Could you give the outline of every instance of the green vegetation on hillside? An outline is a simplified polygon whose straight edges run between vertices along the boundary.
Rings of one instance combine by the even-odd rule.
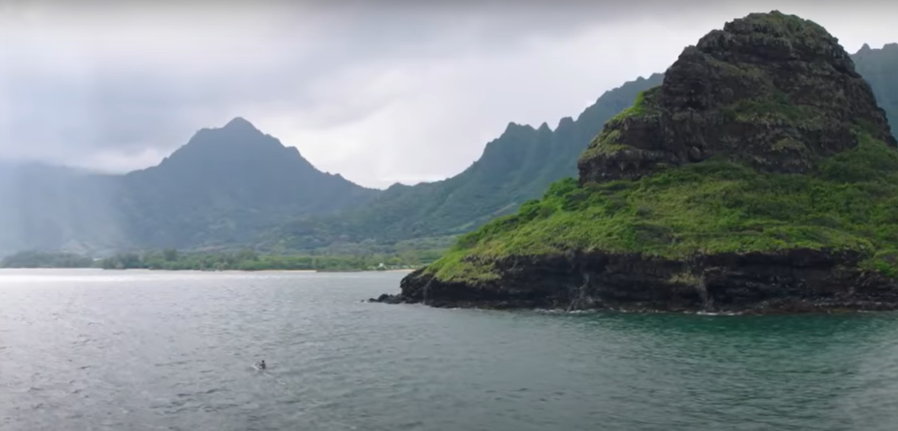
[[[71,253],[53,253],[30,251],[17,253],[0,260],[0,268],[89,268],[122,269],[183,270],[198,270],[202,271],[231,270],[252,271],[275,270],[359,271],[364,270],[405,269],[416,268],[433,262],[441,256],[441,251],[406,250],[398,253],[363,253],[338,255],[328,254],[300,255],[285,255],[265,254],[249,251],[204,253],[182,252],[172,249],[140,253],[120,253],[104,259],[96,260],[89,257]]]
[[[498,219],[462,237],[452,251],[427,269],[443,280],[476,282],[495,278],[489,260],[496,257],[563,254],[570,250],[618,253],[637,253],[668,258],[686,258],[697,253],[768,251],[788,248],[845,249],[860,251],[866,256],[865,266],[896,276],[898,249],[898,152],[860,131],[860,146],[824,160],[809,174],[764,174],[737,163],[714,160],[668,169],[637,180],[622,180],[579,187],[573,178],[554,183],[541,200],[527,202],[518,213]]]
[[[395,185],[363,207],[335,215],[299,219],[269,233],[264,242],[266,247],[275,250],[304,250],[326,248],[336,244],[391,245],[410,239],[449,237],[470,231],[496,217],[513,213],[525,201],[541,196],[546,187],[553,182],[577,174],[576,161],[580,154],[608,120],[631,105],[638,93],[661,83],[663,75],[655,74],[646,79],[641,78],[606,92],[575,119],[564,117],[553,131],[545,124],[538,128],[510,123],[501,136],[487,144],[481,158],[460,174],[447,180],[410,186]]]
[[[220,129],[201,129],[184,145],[157,166],[130,173],[117,179],[120,186],[118,200],[129,236],[138,248],[197,248],[212,246],[252,244],[259,233],[301,216],[329,214],[339,210],[363,205],[380,193],[376,190],[363,188],[339,176],[320,172],[293,147],[286,147],[277,139],[261,132],[246,120],[236,118]]]

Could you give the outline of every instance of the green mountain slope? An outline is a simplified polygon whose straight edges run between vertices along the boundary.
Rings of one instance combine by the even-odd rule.
[[[221,129],[202,129],[186,144],[157,166],[128,174],[123,179],[122,203],[128,230],[136,244],[144,248],[189,248],[247,243],[262,230],[284,223],[298,215],[321,214],[364,204],[376,195],[379,191],[363,188],[339,176],[318,171],[292,147],[285,147],[275,138],[262,133],[245,120],[236,118]]]
[[[270,234],[266,241],[272,246],[291,249],[314,249],[340,243],[372,242],[389,244],[403,240],[426,237],[450,235],[466,232],[495,217],[515,211],[520,204],[539,195],[553,181],[576,174],[575,160],[607,120],[631,104],[636,93],[661,83],[661,75],[655,74],[646,79],[640,78],[605,93],[576,119],[564,118],[553,131],[545,124],[536,129],[511,123],[500,137],[487,144],[481,157],[462,173],[447,180],[413,186],[394,185],[366,206],[354,211],[347,211],[337,217],[320,217],[297,220]]]
[[[262,133],[244,119],[236,118],[222,128],[202,129],[186,144],[156,166],[124,175],[97,175],[60,167],[18,164],[0,170],[0,242],[0,255],[24,250],[63,251],[101,254],[116,250],[174,248],[189,249],[251,245],[259,233],[283,224],[298,216],[328,213],[365,204],[381,192],[356,185],[341,177],[318,171],[292,147],[285,147],[275,138]]]

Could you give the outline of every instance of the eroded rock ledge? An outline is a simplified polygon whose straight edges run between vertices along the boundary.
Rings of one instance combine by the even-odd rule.
[[[806,312],[846,310],[898,310],[898,285],[890,278],[858,269],[858,253],[799,249],[788,251],[765,253],[699,255],[687,260],[673,260],[645,257],[635,254],[593,253],[531,258],[516,257],[494,261],[494,267],[500,276],[497,280],[476,285],[441,281],[420,269],[402,280],[400,295],[385,295],[369,301],[388,303],[420,303],[435,307],[487,308],[500,309],[549,309],[574,310],[609,309],[641,311],[652,310],[686,312],[744,312],[751,313]]]

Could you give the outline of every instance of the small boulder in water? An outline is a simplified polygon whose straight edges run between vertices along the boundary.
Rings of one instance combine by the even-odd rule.
[[[399,295],[383,294],[376,298],[372,298],[367,301],[373,303],[377,303],[398,304],[404,302],[404,299]]]

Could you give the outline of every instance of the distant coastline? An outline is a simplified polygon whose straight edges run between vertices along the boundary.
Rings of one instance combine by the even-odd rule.
[[[103,258],[94,258],[71,253],[31,252],[22,252],[5,257],[0,262],[0,268],[41,269],[62,269],[93,268],[107,270],[192,271],[217,272],[229,271],[252,272],[336,272],[340,273],[355,272],[398,272],[409,273],[430,262],[421,260],[415,254],[395,255],[286,255],[262,254],[250,251],[206,253],[190,252],[180,252],[176,250],[166,250],[137,253],[122,253]]]
[[[238,269],[218,270],[180,269],[157,269],[135,268],[111,269],[106,269],[98,267],[44,267],[0,267],[0,271],[7,270],[84,270],[82,271],[90,270],[98,272],[192,272],[215,273],[304,273],[312,274],[319,273],[369,273],[373,272],[390,273],[402,273],[409,274],[415,271],[414,269],[366,270],[301,270],[279,269],[242,270]]]

